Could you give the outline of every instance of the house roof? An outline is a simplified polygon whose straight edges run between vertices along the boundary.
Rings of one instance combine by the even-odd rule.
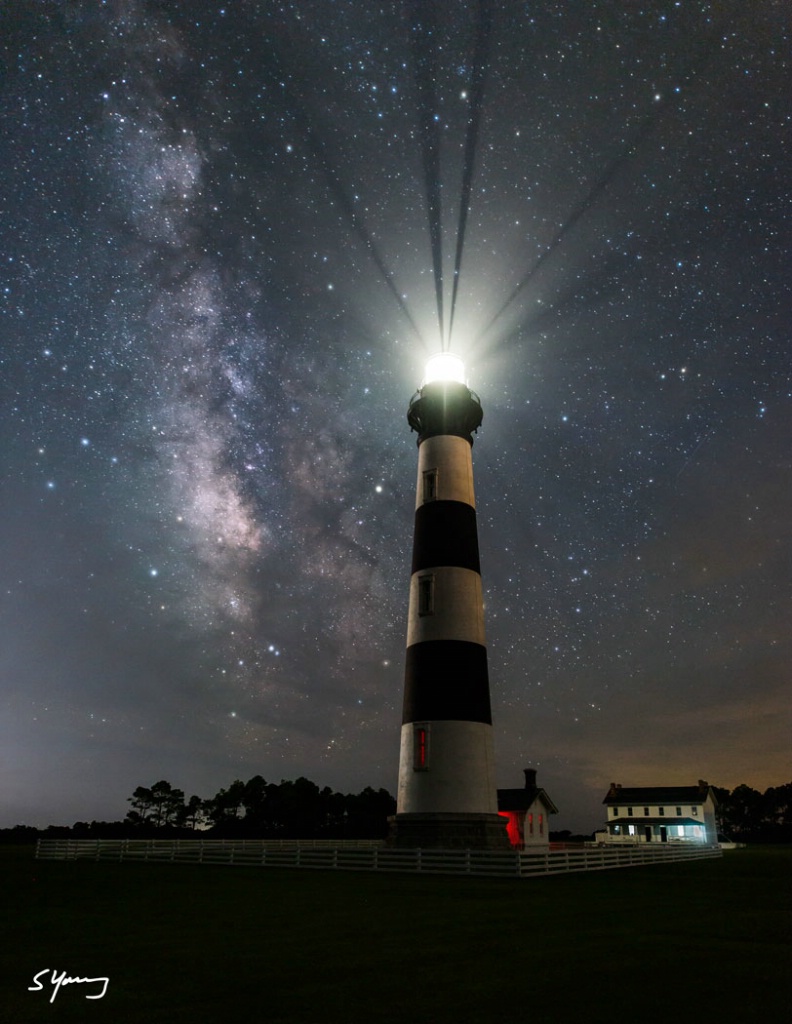
[[[623,825],[630,824],[638,826],[645,825],[695,825],[704,826],[705,822],[701,818],[687,817],[653,817],[645,816],[621,817],[610,819],[607,823],[608,826],[615,825]]]
[[[717,801],[711,786],[704,783],[697,786],[691,786],[673,787],[669,786],[653,787],[625,787],[613,785],[602,802],[607,805],[670,804],[691,804],[702,803],[709,796],[717,806]]]
[[[549,814],[558,813],[558,809],[544,789],[533,786],[513,789],[497,789],[498,811],[509,811],[528,810],[537,799],[541,799],[546,806]]]

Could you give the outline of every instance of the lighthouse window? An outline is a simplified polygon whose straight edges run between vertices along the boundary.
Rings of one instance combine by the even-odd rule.
[[[434,614],[434,576],[430,574],[419,577],[418,582],[418,612],[419,616],[424,616]]]
[[[437,499],[437,491],[438,469],[431,469],[423,472],[423,502],[429,502]]]
[[[428,770],[428,760],[429,730],[427,724],[415,724],[413,734],[414,744],[413,754],[414,762],[414,770],[419,771],[424,771]]]

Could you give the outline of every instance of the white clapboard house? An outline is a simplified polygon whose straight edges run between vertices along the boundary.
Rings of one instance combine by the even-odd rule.
[[[712,845],[717,843],[716,809],[717,801],[712,788],[706,781],[700,780],[697,786],[626,787],[613,782],[603,802],[608,810],[605,830],[596,834],[597,842],[610,844],[655,842],[660,843],[693,843]]]

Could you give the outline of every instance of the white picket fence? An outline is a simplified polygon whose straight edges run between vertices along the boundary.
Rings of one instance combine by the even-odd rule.
[[[394,849],[376,841],[360,841],[341,843],[337,841],[197,840],[95,840],[39,839],[35,856],[41,860],[93,860],[169,862],[274,867],[518,877],[534,877],[560,873],[599,870],[718,857],[723,855],[720,847],[695,844],[636,845],[628,848],[602,846],[501,852],[476,850]]]

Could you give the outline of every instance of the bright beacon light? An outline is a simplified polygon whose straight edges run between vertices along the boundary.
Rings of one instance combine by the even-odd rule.
[[[451,381],[466,384],[464,362],[455,355],[449,352],[443,352],[431,358],[426,364],[424,381],[422,386],[437,381]]]

